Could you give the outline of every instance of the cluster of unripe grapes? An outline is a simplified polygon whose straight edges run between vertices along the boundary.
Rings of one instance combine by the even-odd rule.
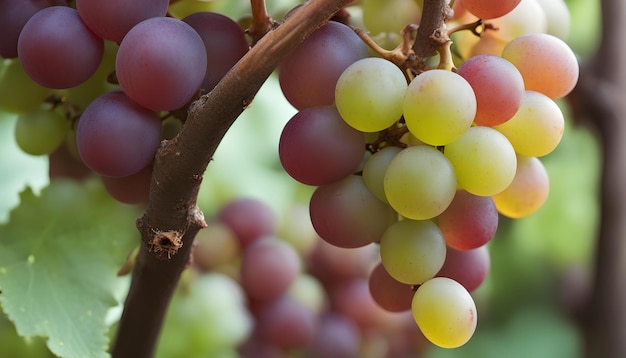
[[[564,117],[555,100],[564,97],[574,88],[578,78],[578,63],[573,52],[564,41],[553,35],[525,29],[508,31],[528,9],[533,0],[501,2],[464,0],[455,3],[461,25],[482,19],[473,29],[483,26],[482,35],[498,40],[486,46],[479,41],[454,59],[448,43],[439,48],[439,64],[432,67],[406,68],[386,51],[376,48],[378,56],[370,57],[359,36],[344,24],[329,23],[312,35],[282,63],[279,69],[281,87],[286,97],[299,111],[286,125],[280,139],[279,154],[284,168],[296,181],[317,187],[310,201],[311,221],[321,238],[338,247],[353,248],[378,243],[381,264],[372,274],[378,276],[376,285],[371,286],[374,297],[390,296],[393,285],[398,296],[412,296],[403,306],[392,309],[411,309],[416,322],[426,338],[436,345],[452,348],[465,344],[473,335],[477,322],[476,307],[470,293],[484,278],[489,256],[474,250],[482,250],[495,233],[498,223],[498,213],[513,218],[525,217],[539,209],[547,198],[549,190],[548,175],[539,158],[553,152],[564,133]],[[445,264],[455,268],[441,277],[440,271]],[[466,282],[468,275],[477,281]]]

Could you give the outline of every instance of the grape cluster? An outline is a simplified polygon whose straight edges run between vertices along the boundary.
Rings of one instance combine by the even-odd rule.
[[[147,201],[153,158],[162,139],[172,138],[182,126],[187,106],[202,92],[210,91],[224,75],[248,51],[248,43],[241,26],[227,17],[213,12],[196,12],[180,19],[167,16],[169,0],[111,1],[76,0],[71,7],[63,0],[7,0],[0,3],[0,56],[5,58],[0,67],[0,110],[17,114],[16,141],[25,152],[35,155],[50,154],[50,175],[85,177],[93,172],[101,176],[106,189],[118,201],[134,204]]]
[[[279,157],[286,172],[299,182],[317,187],[310,200],[310,217],[316,232],[327,242],[340,248],[378,247],[380,264],[371,272],[369,288],[374,299],[383,307],[392,311],[411,310],[415,321],[426,338],[438,346],[452,348],[465,344],[474,333],[477,322],[476,306],[470,294],[484,279],[490,266],[486,245],[495,234],[500,214],[513,218],[525,217],[537,211],[548,198],[549,178],[539,158],[551,153],[557,146],[564,132],[564,117],[556,101],[572,90],[578,78],[578,64],[573,52],[559,37],[547,33],[547,12],[534,0],[493,1],[485,0],[456,0],[457,15],[450,21],[461,25],[474,23],[473,32],[482,27],[481,36],[455,46],[455,59],[450,51],[440,50],[439,66],[405,67],[386,51],[372,47],[381,56],[365,57],[358,35],[342,24],[331,22],[318,30],[280,65],[280,84],[285,96],[298,111],[286,124],[279,142]],[[542,13],[543,28],[538,31],[526,19],[537,9]],[[366,1],[363,11],[384,7],[379,1]],[[344,55],[336,58],[334,47],[342,46]],[[566,14],[553,14],[550,21],[557,21]],[[339,76],[322,76],[317,74],[341,72]],[[324,61],[311,60],[309,53]],[[366,11],[363,20],[372,20]],[[404,43],[399,48],[411,48]]]

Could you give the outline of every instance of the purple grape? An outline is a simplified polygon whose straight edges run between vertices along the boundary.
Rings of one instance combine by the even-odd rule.
[[[0,56],[6,58],[13,58],[18,56],[17,44],[20,33],[28,20],[38,11],[46,7],[66,4],[65,0],[2,0],[0,3]]]
[[[201,87],[207,92],[211,90],[240,58],[248,51],[248,44],[246,40],[244,32],[240,26],[231,19],[221,14],[209,12],[198,12],[190,15],[182,19],[182,20],[190,25],[199,34],[203,41],[206,49],[207,59],[207,70]]]
[[[486,246],[482,246],[477,248],[469,250],[461,251],[448,247],[445,261],[443,266],[436,276],[439,277],[448,277],[458,282],[465,287],[468,292],[471,292],[480,286],[485,279],[489,271],[490,265],[490,257],[489,252]]]
[[[80,18],[77,11],[71,8],[63,6],[52,6],[41,10],[31,17],[24,26],[18,40],[18,55],[25,72],[36,82],[42,86],[55,89],[62,89],[74,87],[84,82],[94,74],[103,58],[104,50],[104,44],[103,40],[90,31]]]
[[[162,17],[166,15],[170,0],[76,0],[76,7],[82,19],[91,30],[99,36],[105,39],[120,43],[128,31],[137,24],[146,19],[156,17]]]
[[[201,38],[195,30],[185,22],[172,18],[158,17],[145,20],[131,29],[124,38],[120,45],[116,59],[116,72],[120,85],[129,97],[146,108],[157,111],[169,111],[183,107],[195,95],[199,88],[206,72],[207,60],[205,48]]]
[[[368,56],[367,47],[355,32],[347,26],[337,22],[331,21],[314,32],[301,44],[286,57],[279,66],[279,80],[282,91],[288,101],[296,108],[300,110],[308,107],[333,105],[334,101],[336,83],[339,77],[348,66],[360,59]]]
[[[131,100],[123,92],[110,92],[99,97],[86,108],[79,121],[76,135],[78,150],[82,159],[89,168],[103,176],[116,177],[124,177],[132,175],[144,168],[152,161],[160,142],[162,127],[160,119],[157,114],[138,105]]]
[[[361,340],[359,329],[353,322],[341,315],[334,313],[330,313],[320,318],[318,328],[306,353],[306,357],[314,358],[321,357],[346,358],[351,358],[359,356],[359,352]]]
[[[148,202],[152,172],[152,162],[147,167],[132,175],[124,177],[102,177],[102,181],[106,190],[109,194],[112,197],[119,202],[127,204],[142,204]]]
[[[411,310],[411,305],[414,294],[411,286],[400,282],[394,279],[385,269],[381,262],[379,263],[370,274],[369,283],[370,292],[374,300],[383,308],[391,312],[399,312]]]
[[[223,206],[216,215],[217,219],[227,225],[235,234],[244,248],[251,244],[256,240],[264,236],[272,236],[276,234],[277,230],[277,222],[278,218],[272,208],[265,203],[259,200],[251,198],[241,198],[230,202]]]
[[[301,183],[317,186],[327,184],[338,181],[354,173],[361,163],[365,152],[365,139],[363,134],[347,125],[342,119],[336,109],[332,107],[311,107],[303,110],[294,115],[285,126],[279,141],[279,156],[284,169],[288,174]]]
[[[284,295],[267,305],[259,312],[256,329],[261,339],[270,344],[287,350],[290,349],[306,347],[311,341],[315,332],[317,324],[317,316],[309,309],[296,301],[288,295]]]

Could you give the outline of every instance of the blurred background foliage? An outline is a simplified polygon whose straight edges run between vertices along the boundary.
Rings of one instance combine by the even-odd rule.
[[[593,133],[568,120],[563,140],[555,151],[542,159],[551,177],[551,194],[545,206],[529,218],[514,220],[501,219],[497,235],[489,245],[492,263],[488,279],[474,295],[477,302],[479,318],[476,334],[464,347],[451,350],[432,348],[425,353],[427,358],[492,357],[576,358],[582,355],[582,341],[576,320],[588,294],[598,219],[598,181],[600,152]],[[292,205],[306,203],[313,189],[298,184],[283,172],[277,156],[278,139],[284,123],[296,112],[282,96],[276,78],[271,77],[252,103],[224,138],[206,174],[198,203],[208,219],[223,204],[236,197],[256,197],[268,203],[283,217]],[[215,301],[205,303],[207,318],[200,322],[191,320],[188,305],[198,305],[199,300],[193,295],[175,297],[159,349],[159,357],[236,356],[233,346],[249,328],[241,295],[226,275],[210,274],[196,290],[198,294],[209,294]],[[21,186],[29,186],[36,192],[47,185],[47,162],[41,158],[30,157],[19,152],[13,138],[14,117],[0,114],[0,223],[7,222],[9,209],[18,204],[15,194]],[[569,44],[582,60],[593,52],[599,36],[599,0],[566,0],[572,16]],[[13,326],[0,314],[0,357],[44,357],[50,355],[41,339],[26,339],[18,337]],[[172,7],[172,12],[179,17],[200,10],[217,11],[238,20],[246,17],[249,10],[249,1],[218,0],[210,1],[183,2]],[[293,0],[266,0],[273,18],[279,19],[299,1]],[[187,342],[188,335],[180,333],[189,329],[197,330]],[[567,101],[559,101],[565,114],[568,119]],[[184,279],[180,289],[190,290]],[[118,308],[112,312],[112,320],[120,312]],[[170,318],[181,315],[189,319]]]

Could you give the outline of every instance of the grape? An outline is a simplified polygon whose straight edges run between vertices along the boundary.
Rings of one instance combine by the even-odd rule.
[[[385,316],[389,314],[376,303],[369,292],[368,278],[356,278],[336,286],[329,292],[332,309],[356,324],[362,331],[366,331],[378,328]]]
[[[380,242],[380,254],[383,266],[390,276],[401,283],[413,285],[419,284],[433,277],[441,268],[445,260],[446,250],[445,242],[442,234],[438,227],[430,221],[402,220],[390,226],[384,233]]]
[[[132,175],[144,168],[152,161],[160,141],[162,128],[160,118],[153,112],[141,107],[132,101],[122,92],[110,92],[99,97],[88,106],[80,118],[77,129],[77,144],[80,155],[85,164],[100,175],[114,177],[123,177]]]
[[[143,204],[148,202],[149,196],[151,179],[153,171],[153,165],[152,162],[138,172],[129,176],[121,177],[102,177],[102,181],[106,190],[109,194],[112,197],[119,202],[127,204]]]
[[[194,246],[192,252],[193,257],[192,264],[202,272],[209,272],[214,270],[218,270],[224,266],[238,261],[242,251],[240,245],[239,241],[233,230],[223,223],[216,220],[207,222],[207,227],[200,229],[194,240]]]
[[[306,357],[312,358],[323,357],[350,358],[359,356],[360,336],[358,328],[353,322],[341,315],[334,313],[330,313],[321,317],[313,338],[311,343],[307,349],[307,353]]]
[[[477,105],[474,123],[478,125],[491,126],[506,122],[517,112],[524,94],[524,81],[520,73],[514,65],[500,57],[489,55],[482,55],[472,57],[466,61],[458,68],[457,73],[468,81],[475,93]]]
[[[289,296],[285,295],[270,303],[262,309],[258,316],[257,325],[255,328],[262,340],[272,345],[285,349],[303,348],[311,342],[315,333],[317,318],[310,310],[297,302]]]
[[[571,20],[569,10],[564,0],[538,0],[539,5],[540,4],[546,15],[547,23],[547,28],[546,33],[557,37],[563,40],[566,40],[570,32],[570,25]]]
[[[365,150],[365,140],[363,134],[347,125],[334,107],[309,107],[295,114],[287,123],[284,128],[279,141],[279,156],[283,167],[288,174],[301,183],[318,186],[338,181],[350,175],[356,171],[361,163]]]
[[[276,299],[287,291],[288,287],[295,281],[300,269],[300,260],[298,255],[294,249],[286,243],[273,237],[266,236],[261,238],[245,248],[241,261],[241,267],[240,269],[242,286],[249,297],[254,300],[267,302]]]
[[[345,248],[354,248],[364,246],[379,241],[381,236],[392,220],[392,213],[389,206],[375,198],[365,186],[362,177],[353,175],[337,182],[318,187],[314,192],[310,200],[310,213],[313,226],[321,238],[333,245]]]
[[[18,40],[18,55],[25,71],[34,81],[47,88],[62,89],[76,86],[86,81],[97,69],[102,59],[104,51],[103,40],[90,31],[81,20],[77,11],[69,7],[61,6],[51,6],[43,9],[36,13],[24,26]]]
[[[371,264],[379,258],[378,245],[372,244],[356,248],[345,249],[330,244],[323,240],[318,240],[316,247],[307,258],[306,262],[306,266],[310,274],[317,278],[325,287],[332,287],[357,277],[364,278],[368,276],[371,270]]]
[[[513,180],[516,168],[516,156],[513,147],[506,137],[496,130],[489,127],[476,126],[470,128],[461,138],[446,146],[444,153],[451,163],[456,174],[459,186],[472,194],[482,196],[491,196],[503,191]]]
[[[514,180],[504,191],[494,196],[493,199],[496,207],[499,212],[504,215],[511,218],[519,218],[527,216],[538,210],[546,202],[549,192],[549,177],[545,168],[539,159],[534,157],[526,157],[518,155],[517,170]]]
[[[50,179],[57,178],[70,178],[74,180],[79,181],[89,178],[93,173],[80,159],[76,153],[76,155],[70,151],[66,141],[65,145],[61,144],[58,148],[49,155],[49,175]]]
[[[105,39],[120,43],[129,30],[137,24],[146,19],[156,17],[166,16],[169,0],[135,0],[131,1],[123,0],[76,0],[76,7],[82,19],[93,32]]]
[[[239,240],[243,248],[248,246],[261,237],[266,236],[274,236],[277,231],[278,218],[272,208],[262,201],[252,198],[241,198],[232,201],[221,207],[216,216],[217,219],[227,225],[235,234]]]
[[[546,96],[538,92],[530,91],[526,91],[519,110],[510,120],[505,123],[492,127],[505,135],[510,142],[517,153],[526,156],[540,157],[551,153],[557,146],[563,136],[564,128],[564,117],[558,105],[552,100]]]
[[[411,286],[400,282],[394,279],[385,269],[381,262],[379,263],[370,274],[369,283],[369,289],[374,301],[382,307],[382,308],[391,312],[400,312],[409,310],[411,308],[411,304],[414,293]]]
[[[390,162],[398,153],[402,151],[401,147],[390,146],[382,149],[370,156],[365,163],[362,171],[362,175],[364,182],[368,189],[373,194],[380,200],[387,203],[388,201],[384,191],[384,176]]]
[[[363,22],[369,33],[373,35],[381,33],[400,33],[407,24],[419,24],[421,16],[421,10],[419,5],[413,0],[365,0],[362,5],[363,17]]]
[[[368,56],[367,47],[359,37],[347,26],[337,22],[331,21],[315,31],[283,60],[279,67],[279,83],[285,97],[295,108],[300,110],[307,107],[332,105],[335,101],[335,89],[338,78],[347,67],[358,60]]]
[[[5,60],[3,67],[0,60],[0,110],[12,113],[27,113],[39,109],[50,91],[50,90],[41,86],[35,82],[25,73],[21,63],[17,60]]]
[[[514,64],[520,72],[524,80],[526,90],[530,90],[540,92],[553,99],[561,98],[568,94],[575,87],[579,74],[579,68],[575,54],[564,41],[552,35],[536,33],[518,37],[506,45],[502,53],[502,57]]]
[[[476,113],[476,99],[473,89],[465,79],[455,73],[446,70],[434,69],[420,74],[412,81],[408,87],[404,101],[404,117],[408,128],[417,138],[425,143],[435,146],[446,145],[461,136],[471,125]]]
[[[363,132],[377,132],[388,128],[402,116],[402,108],[403,98],[407,88],[407,83],[403,73],[396,65],[389,61],[379,58],[366,58],[353,63],[342,73],[337,82],[335,92],[335,100],[337,108],[343,119],[352,127]]]
[[[198,12],[181,19],[191,26],[199,34],[203,41],[206,50],[207,60],[207,64],[206,73],[201,86],[207,92],[211,90],[230,69],[248,50],[248,44],[246,40],[244,32],[238,24],[226,16],[217,13],[207,12]]]
[[[66,119],[55,110],[45,109],[42,109],[23,114],[18,117],[15,129],[15,138],[18,145],[24,152],[33,155],[39,155],[48,154],[55,150],[65,140],[68,127]]]
[[[17,46],[19,35],[27,21],[39,10],[49,6],[61,5],[65,5],[67,1],[61,0],[2,0],[0,3],[0,56],[6,58],[13,58],[18,57]]]
[[[478,42],[471,47],[467,56],[469,58],[480,55],[484,55],[501,56],[502,50],[508,42],[499,38],[494,34],[498,33],[494,31],[486,31],[481,34]]]
[[[313,313],[319,314],[328,309],[328,298],[325,289],[320,281],[315,277],[307,273],[300,273],[288,288],[287,294],[306,307],[310,309]]]
[[[512,11],[520,2],[520,0],[499,0],[495,1],[491,0],[461,0],[462,4],[466,10],[480,18],[486,19],[490,19],[503,16]]]
[[[545,33],[547,29],[547,21],[546,16],[541,6],[536,0],[521,0],[519,4],[510,12],[503,16],[486,21],[494,26],[497,30],[489,32],[503,41],[508,42],[522,35],[536,33]]]
[[[477,196],[469,193],[463,190],[458,190],[453,200],[450,205],[442,214],[438,216],[437,224],[442,232],[447,245],[448,246],[458,250],[467,250],[476,248],[482,246],[491,240],[495,234],[498,226],[498,214],[492,198],[488,196]]]
[[[439,277],[447,277],[452,279],[461,284],[468,292],[472,292],[480,286],[485,279],[489,271],[490,265],[490,259],[489,252],[486,246],[482,246],[477,248],[463,251],[456,250],[452,248],[448,247],[446,253],[446,259],[443,266],[436,276]]]
[[[390,205],[402,216],[417,220],[422,220],[434,218],[446,209],[452,200],[456,190],[456,177],[452,165],[440,151],[428,146],[415,146],[404,149],[393,158],[388,167],[384,177],[384,191]]]
[[[157,17],[143,21],[131,29],[124,38],[120,45],[116,60],[117,77],[121,86],[130,98],[146,108],[157,111],[168,111],[180,108],[188,102],[196,94],[203,80],[207,66],[207,58],[205,48],[201,38],[195,30],[185,22],[171,18]]]
[[[415,321],[426,338],[434,344],[446,348],[454,348],[464,345],[471,337],[475,330],[477,322],[476,306],[471,296],[462,285],[451,279],[443,277],[437,277],[427,281],[418,288],[413,299],[412,308]]]

